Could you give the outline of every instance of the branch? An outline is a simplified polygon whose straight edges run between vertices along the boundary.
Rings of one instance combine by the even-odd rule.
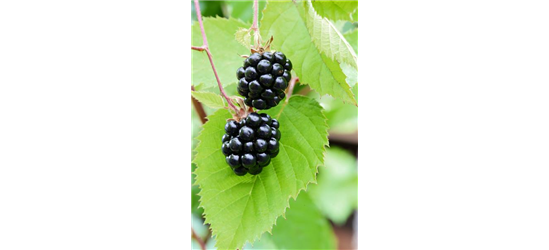
[[[229,106],[238,114],[238,110],[230,100],[230,99],[224,90],[216,70],[213,60],[212,55],[209,49],[206,34],[204,28],[202,19],[201,12],[198,0],[194,0],[195,7],[198,21],[201,29],[201,32],[203,40],[203,45],[200,47],[192,46],[191,48],[195,50],[202,51],[206,51],[213,71],[216,78],[221,95],[227,100]]]
[[[192,227],[191,228],[192,234],[192,238],[196,240],[199,244],[202,250],[206,250],[206,246],[204,242],[196,233]]]
[[[205,124],[207,120],[206,118],[207,116],[203,107],[202,102],[201,104],[198,100],[191,96],[192,99],[192,103],[203,125],[204,124]],[[194,86],[191,85],[191,91],[195,91]]]
[[[203,40],[203,46],[201,47],[208,48],[207,38],[205,32],[203,25],[202,17],[200,8],[198,0],[194,0],[195,8],[197,16],[197,19],[199,23]]]
[[[203,47],[191,46],[191,49],[194,50],[200,51],[204,51],[206,49]]]
[[[211,233],[212,234],[211,230],[208,230],[208,233],[204,240],[204,242],[206,245],[208,241],[211,237]]]

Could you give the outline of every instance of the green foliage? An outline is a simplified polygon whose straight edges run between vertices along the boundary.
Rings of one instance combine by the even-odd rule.
[[[349,85],[354,87],[356,84],[358,80],[358,74],[357,69],[353,68],[353,67],[346,64],[340,64],[340,66],[342,70],[346,76],[346,80],[349,84]],[[352,89],[351,90],[355,96],[356,99],[358,99],[357,97],[357,93]]]
[[[239,0],[241,1],[224,1],[226,8],[228,16],[239,19],[245,22],[252,23],[253,21],[253,7],[253,1],[245,1]],[[258,7],[259,11],[258,14],[260,19],[262,14],[261,10],[265,7],[267,1],[258,1]]]
[[[240,28],[248,28],[251,26],[235,19],[215,18],[204,18],[204,27],[208,40],[209,47],[213,57],[215,66],[221,82],[225,88],[228,84],[236,82],[236,69],[242,65],[243,59],[239,55],[249,55],[250,51],[242,46],[234,39],[236,31]],[[203,89],[208,88],[217,88],[217,82],[214,75],[208,58],[206,52],[192,50],[192,84],[196,86],[200,85]],[[195,46],[202,46],[202,37],[198,22],[195,22],[192,27],[192,44]]]
[[[269,2],[263,12],[263,18],[260,26],[262,37],[274,37],[272,49],[283,51],[292,61],[295,71],[303,84],[307,84],[322,95],[328,94],[347,102],[357,104],[349,84],[346,81],[346,77],[339,64],[343,62],[356,67],[356,55],[350,46],[329,20],[322,18],[316,14],[308,2],[289,2]]]
[[[200,8],[202,13],[201,13],[203,17],[214,16],[223,16],[223,2],[221,1],[199,1]],[[191,6],[191,14],[192,12],[191,20],[195,21],[197,20],[196,15],[196,11],[193,0],[190,2]]]
[[[191,190],[191,203],[192,209],[191,207],[191,212],[193,215],[201,218],[204,212],[203,208],[199,207],[199,198],[200,198],[198,194],[200,190],[197,185],[194,184],[195,175],[193,174],[192,173],[191,178],[192,178],[191,183],[193,183]],[[191,168],[193,172],[196,168],[196,166],[193,162]]]
[[[325,147],[328,143],[326,119],[322,112],[322,107],[313,99],[301,96],[293,96],[287,104],[281,104],[265,113],[278,118],[281,125],[279,129],[282,135],[280,142],[280,153],[263,171],[260,175],[236,176],[225,162],[221,149],[221,138],[224,133],[224,125],[231,116],[227,110],[221,109],[208,117],[208,122],[203,126],[203,130],[198,137],[199,143],[196,149],[197,153],[193,162],[198,166],[195,171],[196,177],[196,182],[200,187],[200,205],[204,208],[205,218],[217,240],[216,246],[220,249],[233,249],[242,247],[246,241],[252,242],[261,236],[263,232],[270,231],[277,218],[284,213],[289,204],[290,197],[296,198],[300,190],[305,189],[310,182],[315,182],[318,166],[323,164]]]
[[[196,136],[198,136],[199,132],[201,129],[201,123],[200,119],[194,110],[191,113],[191,121],[192,137],[191,146],[193,151],[192,152],[191,156],[194,160],[194,149],[195,149],[198,142],[196,139]]]
[[[356,68],[357,68],[357,57],[350,44],[346,41],[342,35],[330,21],[318,15],[310,5],[305,3],[304,8],[307,12],[306,16],[302,19],[306,22],[310,35],[311,33],[312,40],[320,51],[325,53],[329,57],[336,60],[341,63],[346,63]]]
[[[344,223],[357,205],[357,162],[355,157],[345,150],[334,146],[328,149],[328,127],[331,133],[354,133],[357,129],[357,98],[358,9],[356,1],[312,0],[282,1],[259,1],[259,25],[263,41],[274,38],[271,49],[284,52],[293,62],[293,75],[300,77],[300,84],[308,85],[313,91],[306,97],[295,95],[302,86],[296,85],[293,96],[271,109],[264,112],[279,120],[281,133],[280,152],[263,171],[260,175],[236,176],[225,162],[221,149],[221,140],[226,120],[232,118],[225,101],[221,96],[206,52],[192,51],[192,82],[195,90],[191,94],[203,104],[209,120],[203,126],[194,111],[192,117],[193,178],[192,197],[192,226],[201,237],[205,237],[210,229],[213,237],[207,240],[207,249],[276,249],[337,249],[337,242],[328,218],[338,225]],[[242,65],[244,59],[239,55],[248,55],[253,41],[250,31],[253,15],[253,1],[200,1],[207,37],[217,71],[224,88],[229,96],[237,95],[236,86],[236,69]],[[192,46],[202,46],[202,37],[198,23],[193,13],[192,30]],[[200,249],[197,243],[193,241],[192,249]]]
[[[326,105],[326,115],[328,119],[328,123],[330,127],[330,132],[335,133],[345,134],[350,133],[354,133],[358,128],[357,124],[358,118],[357,120],[358,108],[353,105],[344,104],[339,101],[332,98],[325,97],[327,98],[323,98],[322,103]]]
[[[198,101],[207,106],[215,109],[222,108],[226,107],[225,103],[222,97],[219,95],[212,92],[192,91],[191,92],[192,96],[198,100]]]
[[[253,244],[253,249],[336,249],[337,245],[335,235],[329,222],[317,207],[308,193],[301,193],[296,200],[290,200],[290,207],[287,211],[285,217],[279,217],[272,231],[272,235],[264,234],[260,240]]]
[[[325,167],[321,167],[319,171],[317,185],[311,185],[309,193],[323,213],[329,218],[337,224],[341,224],[345,223],[347,219],[358,204],[358,184],[357,161],[354,155],[338,147],[332,147],[327,150],[326,156]]]
[[[318,1],[312,1],[312,4],[317,13],[321,16],[333,20],[340,20],[353,21],[353,15],[356,11],[358,7],[358,1],[342,1],[320,0]]]

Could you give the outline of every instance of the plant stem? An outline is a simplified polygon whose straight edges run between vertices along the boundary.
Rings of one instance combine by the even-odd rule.
[[[208,241],[211,237],[211,233],[212,234],[211,230],[208,230],[208,233],[204,240],[204,242],[206,245]]]
[[[288,102],[293,92],[294,87],[296,82],[300,81],[298,77],[292,77],[289,83],[287,84],[289,85],[288,89],[286,93],[286,102]]]
[[[211,52],[210,52],[207,40],[206,34],[204,28],[202,19],[201,12],[198,0],[194,0],[195,7],[198,21],[200,26],[203,40],[203,45],[200,47],[192,46],[191,48],[195,50],[202,51],[206,51],[213,71],[216,78],[221,95],[226,99],[229,106],[238,114],[238,110],[231,101],[230,99],[224,90],[218,75],[215,67],[214,64]]]
[[[289,86],[286,92],[286,98],[285,102],[281,105],[281,108],[279,112],[275,117],[278,119],[280,116],[285,107],[288,103],[290,98],[291,98],[295,83],[299,81],[299,78],[297,77],[292,77],[289,83]]]
[[[194,0],[195,8],[197,16],[197,20],[198,20],[201,30],[201,32],[203,40],[203,47],[205,48],[209,47],[208,46],[207,40],[205,32],[203,25],[202,16],[201,17],[201,12],[198,0]]]
[[[212,66],[213,71],[216,78],[221,95],[225,98],[228,104],[234,111],[238,113],[238,109],[234,105],[231,100],[225,92],[221,83],[213,62],[212,56],[208,48],[205,49],[205,50],[208,56],[210,62]]]
[[[256,33],[258,30],[258,0],[254,0],[253,6],[254,8],[254,16],[253,23],[251,29],[255,31]]]
[[[203,107],[202,102],[201,104],[198,100],[191,96],[192,100],[192,103],[203,125],[204,124],[205,124],[207,120],[206,118],[207,116]],[[195,91],[194,87],[195,86],[191,85],[191,91]]]
[[[206,246],[204,242],[196,233],[192,227],[191,228],[192,234],[192,238],[196,240],[199,244],[202,250],[206,250]]]
[[[203,51],[206,49],[203,47],[191,46],[191,49],[199,51]]]

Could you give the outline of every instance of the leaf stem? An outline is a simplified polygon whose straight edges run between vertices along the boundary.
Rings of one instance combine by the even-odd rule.
[[[206,246],[204,242],[196,233],[192,227],[191,228],[192,234],[192,238],[196,240],[199,244],[202,250],[206,250]]]
[[[192,103],[195,109],[195,110],[199,117],[203,125],[204,124],[205,124],[207,120],[206,118],[207,116],[203,107],[202,102],[201,104],[198,100],[191,96],[192,100]],[[195,91],[194,87],[195,86],[191,85],[191,91]]]
[[[204,28],[202,19],[201,12],[198,0],[194,0],[195,7],[198,21],[201,29],[201,32],[203,40],[203,45],[200,47],[192,46],[191,48],[195,50],[202,51],[206,51],[213,71],[216,78],[221,95],[226,99],[229,106],[238,114],[238,110],[231,101],[230,99],[224,90],[218,75],[215,67],[214,64],[211,52],[210,52],[207,40],[206,34]]]

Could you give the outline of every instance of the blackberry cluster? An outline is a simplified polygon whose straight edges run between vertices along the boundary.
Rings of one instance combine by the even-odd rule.
[[[254,53],[244,60],[244,65],[238,69],[236,73],[238,80],[238,93],[244,97],[245,104],[256,109],[269,109],[276,106],[285,96],[285,91],[291,78],[292,62],[281,52],[266,52],[262,53]]]
[[[262,169],[270,163],[271,159],[275,157],[279,152],[279,142],[281,135],[279,129],[279,124],[277,120],[272,118],[266,114],[260,114],[253,112],[239,122],[234,120],[230,120],[226,123],[225,128],[226,133],[222,138],[222,152],[226,157],[226,161],[231,167],[236,175],[242,176],[248,173],[255,175],[261,173]]]

